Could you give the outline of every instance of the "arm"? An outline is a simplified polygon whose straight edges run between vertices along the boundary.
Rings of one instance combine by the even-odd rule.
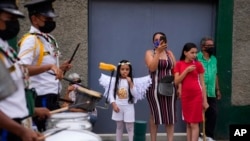
[[[173,63],[173,69],[175,67],[176,63],[176,59],[173,53],[171,53],[173,52],[169,50],[167,51],[171,58]]]
[[[0,112],[0,119],[1,123],[0,124],[0,128],[1,128],[5,129],[14,134],[20,137],[21,138],[23,139],[21,140],[28,141],[38,141],[38,135],[34,132],[33,131],[22,126],[8,117],[1,111]]]
[[[108,100],[109,98],[110,104],[111,104],[114,111],[118,113],[119,112],[119,108],[116,103],[115,101],[114,94],[114,89],[115,85],[114,87],[115,83],[111,83],[110,92],[109,90],[109,95]]]
[[[221,94],[219,84],[218,75],[216,75],[216,96],[219,101],[221,98]]]
[[[159,59],[159,53],[155,53],[154,56],[152,50],[147,50],[145,56],[145,61],[148,68],[150,72],[153,72],[157,70]]]
[[[181,93],[182,95],[181,91],[182,93],[182,86],[180,82],[177,87],[177,97],[180,98],[181,98]]]
[[[151,50],[147,50],[145,54],[145,62],[150,72],[153,72],[157,70],[158,66],[159,58],[161,53],[164,52],[165,52],[166,47],[167,47],[166,43],[165,43],[162,41],[161,41],[159,46],[155,49],[155,52],[154,52]]]
[[[71,92],[75,90],[75,88],[73,85],[69,85],[67,89],[65,96],[64,94],[64,99],[67,100],[72,101],[72,98],[71,100],[69,95],[70,93]],[[69,103],[67,102],[63,102],[62,106],[60,107],[65,107],[69,106]]]
[[[188,66],[180,75],[179,72],[176,72],[174,76],[175,76],[174,82],[176,86],[177,85],[182,82],[183,79],[185,78],[187,74],[197,68],[196,67],[195,65],[192,65]]]
[[[204,78],[204,73],[200,74],[199,73],[199,78],[201,85],[202,89],[203,103],[203,107],[205,111],[209,106],[207,102],[206,85],[205,87]]]

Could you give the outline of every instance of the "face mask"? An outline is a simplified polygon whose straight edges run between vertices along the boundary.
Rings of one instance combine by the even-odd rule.
[[[155,48],[157,48],[159,46],[160,42],[158,41],[156,41],[153,43]]]
[[[49,33],[53,31],[55,29],[56,25],[55,21],[45,21],[45,25],[43,27],[39,27],[39,30],[44,33]]]
[[[13,20],[11,21],[5,21],[6,27],[6,29],[4,30],[0,30],[0,38],[2,38],[4,40],[9,40],[15,37],[15,35],[16,37],[20,29],[19,22],[18,20],[13,21]]]
[[[211,48],[206,48],[205,51],[211,56],[214,52],[214,47],[209,47]]]

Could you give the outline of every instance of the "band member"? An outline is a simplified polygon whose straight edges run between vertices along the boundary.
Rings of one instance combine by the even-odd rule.
[[[0,60],[3,64],[1,69],[7,69],[10,75],[9,79],[13,79],[13,85],[7,87],[15,87],[15,91],[10,93],[8,96],[0,100],[0,128],[2,128],[0,132],[2,141],[37,141],[40,135],[27,128],[20,124],[27,120],[28,115],[29,117],[29,112],[27,108],[27,103],[25,95],[25,83],[28,80],[23,78],[27,75],[26,67],[22,65],[18,62],[19,60],[15,51],[8,43],[7,41],[13,38],[18,34],[19,30],[19,23],[18,18],[24,18],[24,16],[18,9],[15,0],[1,0],[0,3]],[[34,113],[41,118],[48,116],[50,116],[48,109],[44,108],[36,108]],[[4,81],[1,81],[0,86],[3,86]]]
[[[23,64],[40,66],[41,68],[37,69],[35,67],[37,75],[30,78],[31,82],[31,86],[36,89],[38,95],[36,99],[36,106],[41,107],[46,107],[51,110],[59,109],[58,97],[61,90],[61,84],[58,79],[55,79],[55,77],[47,72],[41,73],[39,72],[43,71],[47,71],[51,68],[55,68],[53,70],[54,72],[50,71],[50,73],[56,73],[58,78],[62,78],[62,72],[66,71],[72,67],[66,60],[62,65],[59,66],[59,58],[60,54],[59,49],[57,42],[54,37],[50,34],[56,27],[56,23],[54,19],[56,15],[52,6],[53,0],[33,0],[28,2],[24,5],[28,10],[29,18],[31,23],[31,27],[29,33],[23,36],[19,43],[20,49],[19,56]],[[37,126],[39,131],[43,131],[46,130],[45,125],[46,120],[42,120],[35,118],[34,120]]]

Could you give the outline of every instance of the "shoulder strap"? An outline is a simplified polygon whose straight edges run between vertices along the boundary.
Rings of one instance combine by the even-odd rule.
[[[33,50],[33,55],[35,58],[37,45],[39,46],[39,55],[36,65],[39,66],[41,65],[44,55],[44,46],[39,38],[34,34],[30,33],[26,33],[20,40],[18,43],[18,46],[21,47],[22,47],[23,41],[27,39],[27,37],[34,36],[35,36],[35,44],[33,48],[29,50],[28,50],[21,55],[22,56],[28,53]]]

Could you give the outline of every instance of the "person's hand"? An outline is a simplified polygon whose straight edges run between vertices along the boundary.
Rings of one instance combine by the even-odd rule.
[[[187,72],[190,72],[196,69],[196,66],[195,65],[191,65],[186,68]]]
[[[156,53],[160,53],[164,51],[165,51],[166,47],[167,49],[167,44],[162,40],[161,40],[159,45],[156,49],[156,51],[155,49]]]
[[[74,90],[75,90],[75,89],[74,85],[70,85],[69,87],[68,85],[67,91],[70,92]]]
[[[112,104],[113,109],[117,114],[120,110],[116,103],[114,101]]]
[[[37,106],[35,109],[35,116],[36,116],[40,119],[44,119],[50,117],[51,116],[50,111],[49,109],[41,107],[38,108]]]
[[[37,133],[29,129],[24,127],[21,131],[20,136],[20,137],[22,140],[23,141],[42,141],[44,140],[40,140],[38,139],[40,135]]]
[[[203,110],[206,111],[209,107],[209,105],[206,100],[205,102],[204,100],[203,105]]]
[[[63,75],[62,70],[55,65],[51,65],[50,70],[52,70],[54,73],[56,77],[56,79],[62,79],[63,77]]]
[[[217,100],[220,100],[222,96],[221,97],[221,93],[219,89],[217,90],[216,91],[216,96]]]
[[[177,91],[177,97],[180,98],[181,98],[181,88],[178,88]]]
[[[60,66],[60,69],[64,72],[65,72],[71,69],[72,67],[73,66],[69,63],[69,59],[68,61],[64,61]]]

